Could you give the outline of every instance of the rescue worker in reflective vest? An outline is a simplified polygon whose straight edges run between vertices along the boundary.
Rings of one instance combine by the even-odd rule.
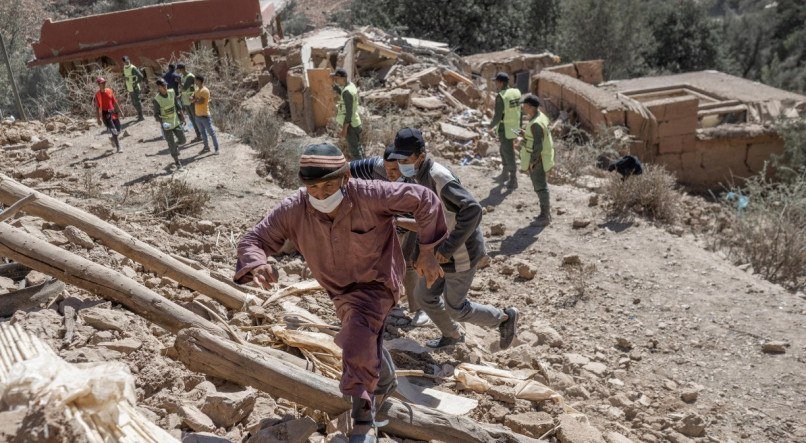
[[[179,145],[186,144],[186,139],[182,129],[179,124],[184,122],[184,116],[176,106],[175,90],[168,88],[166,81],[163,78],[156,81],[158,92],[154,97],[153,103],[155,119],[162,125],[164,136],[168,144],[170,154],[173,158],[177,170],[182,170],[182,165],[179,159]]]
[[[502,173],[496,180],[502,183],[510,190],[517,189],[517,167],[514,149],[514,141],[518,136],[521,125],[521,93],[517,88],[509,87],[509,75],[503,72],[499,72],[494,79],[499,91],[495,100],[495,111],[493,119],[490,124],[490,131],[496,131],[500,144],[500,153],[502,161]]]
[[[554,152],[552,135],[549,127],[550,123],[548,116],[539,110],[540,102],[536,96],[530,94],[523,98],[523,110],[528,120],[521,134],[524,138],[524,143],[520,150],[520,158],[521,170],[529,174],[535,191],[538,196],[540,207],[540,215],[530,224],[534,226],[547,226],[551,221],[549,192],[546,178],[547,174],[554,165]]]
[[[181,80],[179,85],[180,97],[180,102],[184,112],[188,115],[193,126],[196,137],[190,142],[192,143],[197,142],[202,140],[200,130],[196,121],[195,106],[192,101],[191,98],[196,90],[195,83],[195,78],[194,74],[187,71],[185,63],[178,63],[176,69],[180,76],[181,74]]]
[[[141,89],[140,84],[145,78],[138,68],[131,63],[128,56],[123,56],[122,60],[124,64],[123,71],[126,89],[128,93],[133,105],[137,112],[139,122],[144,120],[140,96]]]
[[[339,95],[336,120],[340,130],[339,138],[345,140],[348,148],[348,152],[351,160],[364,158],[363,150],[360,145],[360,135],[362,131],[362,123],[358,112],[359,104],[359,97],[358,90],[354,83],[350,82],[344,69],[338,68],[331,76],[334,82],[334,89]]]

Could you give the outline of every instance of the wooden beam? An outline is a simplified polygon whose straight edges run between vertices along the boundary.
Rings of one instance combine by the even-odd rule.
[[[175,343],[179,358],[189,369],[241,384],[251,386],[278,397],[325,412],[334,417],[350,409],[350,401],[339,392],[338,382],[310,372],[300,371],[298,367],[279,361],[254,346],[244,346],[197,329],[186,329],[179,333]],[[390,398],[379,411],[380,419],[389,419],[389,424],[382,430],[398,436],[420,440],[436,440],[448,443],[491,442],[529,443],[538,441],[502,427],[480,424],[466,417],[449,415],[424,407],[408,404]]]
[[[36,195],[32,193],[29,195],[12,204],[0,213],[0,223],[15,215],[19,211],[27,204],[36,199]]]
[[[18,310],[24,310],[39,306],[39,305],[56,297],[66,288],[62,282],[52,279],[47,282],[4,294],[0,294],[0,317],[10,317]]]
[[[31,268],[125,306],[130,310],[152,322],[174,333],[183,328],[196,327],[211,333],[224,336],[224,332],[217,326],[188,310],[143,286],[124,275],[39,239],[20,229],[0,222],[0,255],[8,257]]]
[[[108,247],[140,263],[146,268],[158,275],[166,276],[176,281],[181,285],[202,293],[220,302],[229,308],[238,310],[249,304],[257,303],[259,298],[238,290],[211,277],[202,271],[196,270],[165,253],[91,214],[27,187],[0,173],[0,202],[10,204],[34,193],[35,199],[26,204],[26,212],[62,226],[72,225],[84,231],[92,237],[103,242]]]

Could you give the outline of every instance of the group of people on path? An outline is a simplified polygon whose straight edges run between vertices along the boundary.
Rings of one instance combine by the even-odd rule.
[[[183,63],[174,65],[169,63],[167,72],[155,81],[157,92],[152,99],[153,114],[155,119],[160,125],[161,134],[167,143],[176,170],[184,169],[180,159],[179,147],[188,142],[184,133],[187,120],[189,120],[196,136],[190,143],[203,141],[203,148],[199,154],[211,152],[208,139],[212,139],[215,156],[219,154],[219,144],[210,113],[210,90],[204,85],[205,76],[192,74]],[[106,84],[106,80],[100,76],[96,79],[99,89],[93,101],[97,112],[97,120],[99,124],[105,124],[118,153],[122,152],[119,140],[121,128],[120,120],[123,115],[113,92]],[[128,56],[124,56],[122,69],[127,92],[138,117],[137,121],[143,121],[144,117],[140,95],[142,90],[141,85],[146,81],[142,71],[132,64]]]
[[[365,158],[360,145],[361,121],[358,112],[358,91],[342,69],[333,74],[335,92],[339,95],[336,121],[341,139],[345,141],[345,152],[330,143],[307,145],[300,158],[298,175],[304,187],[284,200],[238,242],[235,281],[267,287],[278,280],[279,271],[267,263],[267,257],[278,254],[287,240],[292,242],[304,258],[312,274],[332,299],[342,327],[334,340],[343,352],[342,393],[351,398],[353,425],[349,442],[355,443],[376,441],[381,423],[377,413],[396,386],[394,362],[383,344],[384,322],[403,295],[407,298],[413,327],[433,322],[441,335],[425,342],[426,347],[439,349],[465,342],[462,322],[498,330],[500,350],[509,348],[517,335],[520,314],[516,306],[493,306],[472,301],[468,294],[479,265],[487,255],[481,227],[482,206],[454,173],[430,156],[422,132],[415,128],[401,128],[382,156]],[[529,175],[540,203],[540,214],[534,222],[543,226],[550,222],[548,189],[545,176],[554,164],[553,147],[548,117],[539,111],[540,103],[536,96],[521,97],[519,90],[509,87],[505,73],[495,77],[499,87],[495,115],[489,127],[498,133],[503,161],[501,178],[511,190],[517,186],[516,148],[520,151],[521,171]],[[529,121],[521,127],[522,112]],[[512,143],[521,136],[523,143]]]

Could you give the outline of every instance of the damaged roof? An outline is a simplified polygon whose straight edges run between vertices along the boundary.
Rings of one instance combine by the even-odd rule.
[[[211,40],[235,37],[246,37],[259,36],[262,28],[260,0],[191,0],[58,21],[45,20],[42,26],[40,40],[32,44],[35,58],[27,64],[32,66],[76,60],[90,59],[103,56],[113,57],[136,52],[155,60],[161,58],[169,59],[176,49],[189,50],[188,44],[200,40]]]

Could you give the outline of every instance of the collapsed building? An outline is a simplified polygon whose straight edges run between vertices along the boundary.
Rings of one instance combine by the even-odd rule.
[[[550,68],[532,78],[532,91],[543,99],[544,105],[550,113],[562,110],[573,113],[579,125],[593,132],[614,126],[626,127],[631,137],[630,153],[646,161],[663,165],[676,174],[679,182],[692,190],[699,191],[717,188],[762,171],[772,156],[783,152],[783,141],[777,134],[773,123],[779,118],[797,118],[806,112],[806,97],[717,71],[707,71],[597,83],[588,80],[578,65],[570,64]]]
[[[28,67],[58,63],[62,76],[67,76],[73,71],[94,66],[119,67],[123,56],[128,55],[134,64],[143,68],[149,78],[162,71],[164,66],[182,53],[205,47],[212,49],[218,57],[227,57],[245,68],[262,61],[262,49],[268,37],[263,28],[264,19],[275,16],[273,4],[269,3],[262,6],[258,0],[191,0],[57,21],[45,20],[42,26],[40,39],[32,44],[35,58],[28,63]]]

